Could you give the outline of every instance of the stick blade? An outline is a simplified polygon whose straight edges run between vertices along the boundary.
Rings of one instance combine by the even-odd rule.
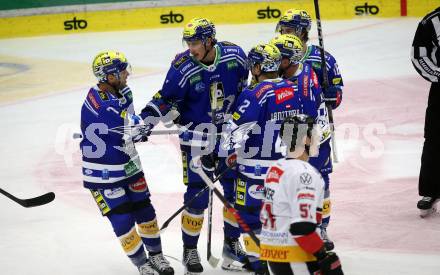
[[[218,264],[220,260],[217,258],[211,255],[209,255],[208,258],[208,262],[213,268],[217,267]]]
[[[55,199],[55,193],[51,192],[50,192],[34,198],[22,200],[22,203],[19,203],[23,206],[28,208],[33,207],[39,206],[50,203],[51,202]]]

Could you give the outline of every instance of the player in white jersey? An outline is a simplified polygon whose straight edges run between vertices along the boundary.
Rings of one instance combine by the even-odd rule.
[[[286,157],[277,161],[268,171],[265,181],[265,196],[260,218],[263,225],[260,237],[261,260],[267,260],[272,273],[286,275],[305,275],[314,274],[337,275],[343,274],[338,256],[333,252],[328,252],[320,235],[320,230],[318,226],[321,222],[325,183],[319,172],[307,162],[311,151],[316,151],[319,143],[319,134],[314,128],[314,120],[306,115],[290,116],[284,120],[280,130],[280,136],[287,150]]]

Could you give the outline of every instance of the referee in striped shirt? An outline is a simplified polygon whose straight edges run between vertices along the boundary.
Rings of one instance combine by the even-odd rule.
[[[425,16],[419,24],[414,37],[411,54],[411,59],[416,71],[425,79],[431,82],[431,85],[426,113],[424,134],[425,140],[423,148],[419,181],[419,195],[423,197],[416,206],[422,211],[422,217],[425,211],[431,210],[434,204],[440,200],[440,182],[437,172],[439,167],[435,164],[439,162],[437,158],[440,151],[440,140],[435,135],[440,132],[440,7]]]

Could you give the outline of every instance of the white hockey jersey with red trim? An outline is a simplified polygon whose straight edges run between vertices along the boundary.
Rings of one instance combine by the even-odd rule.
[[[292,159],[280,159],[274,165],[270,167],[265,180],[265,194],[264,203],[261,210],[260,219],[262,223],[262,231],[260,236],[261,246],[261,259],[276,262],[306,262],[315,260],[314,256],[304,251],[296,242],[293,235],[289,232],[290,224],[298,222],[310,222],[318,224],[321,222],[321,213],[323,204],[324,192],[324,182],[319,172],[312,166],[308,163],[300,160]]]

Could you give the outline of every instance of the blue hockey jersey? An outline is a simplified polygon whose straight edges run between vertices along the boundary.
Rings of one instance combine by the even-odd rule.
[[[311,157],[309,162],[323,174],[328,174],[332,172],[333,168],[330,156],[331,152],[330,139],[330,128],[327,110],[324,105],[320,107],[320,117],[319,115],[320,124],[323,130],[323,138],[324,138],[320,147],[320,152],[318,157]],[[322,86],[324,78],[323,77],[323,73],[321,67],[321,60],[320,49],[315,45],[309,45],[302,61],[311,66],[318,76],[318,80],[321,86]],[[342,89],[343,83],[342,77],[337,63],[334,57],[329,53],[325,51],[326,64],[329,86],[337,86]],[[325,94],[326,90],[322,90],[324,96]]]
[[[188,128],[188,131],[180,135],[181,145],[201,146],[205,144],[206,137],[197,136],[193,130],[197,130],[197,126],[203,123],[212,123],[212,110],[214,110],[214,121],[220,130],[221,125],[230,115],[233,105],[238,95],[247,84],[248,74],[248,70],[246,64],[246,56],[242,49],[238,46],[228,42],[219,42],[214,46],[216,53],[216,57],[213,64],[208,66],[201,63],[191,57],[188,50],[176,56],[171,65],[162,88],[153,98],[148,104],[150,112],[147,107],[140,116],[145,117],[151,114],[151,110],[155,110],[158,113],[163,116],[174,106],[180,112],[179,124]]]
[[[318,80],[322,87],[323,79],[323,73],[321,67],[321,60],[320,49],[315,45],[309,45],[305,54],[302,60],[306,63],[310,64],[318,76]],[[337,63],[334,57],[329,53],[325,51],[325,55],[327,72],[329,82],[329,86],[338,86],[343,87],[343,82],[342,77]]]
[[[266,173],[273,161],[282,158],[281,140],[279,137],[279,132],[281,123],[286,117],[301,114],[306,114],[316,119],[317,115],[317,104],[313,89],[320,89],[316,79],[307,79],[305,78],[295,84],[289,80],[276,79],[266,80],[245,89],[239,97],[233,115],[233,119],[229,123],[230,130],[229,139],[225,137],[223,144],[234,143],[235,148],[240,147],[237,151],[237,161],[240,172],[249,178],[256,179],[264,179]],[[241,147],[236,145],[242,143]]]
[[[127,86],[119,92],[119,98],[109,92],[100,90],[98,85],[90,89],[83,104],[81,111],[81,130],[83,138],[80,144],[82,155],[82,167],[84,187],[92,189],[121,187],[134,182],[143,176],[142,166],[137,152],[134,146],[130,132],[123,131],[127,127],[141,123],[140,118],[134,114],[133,101],[131,90]]]

